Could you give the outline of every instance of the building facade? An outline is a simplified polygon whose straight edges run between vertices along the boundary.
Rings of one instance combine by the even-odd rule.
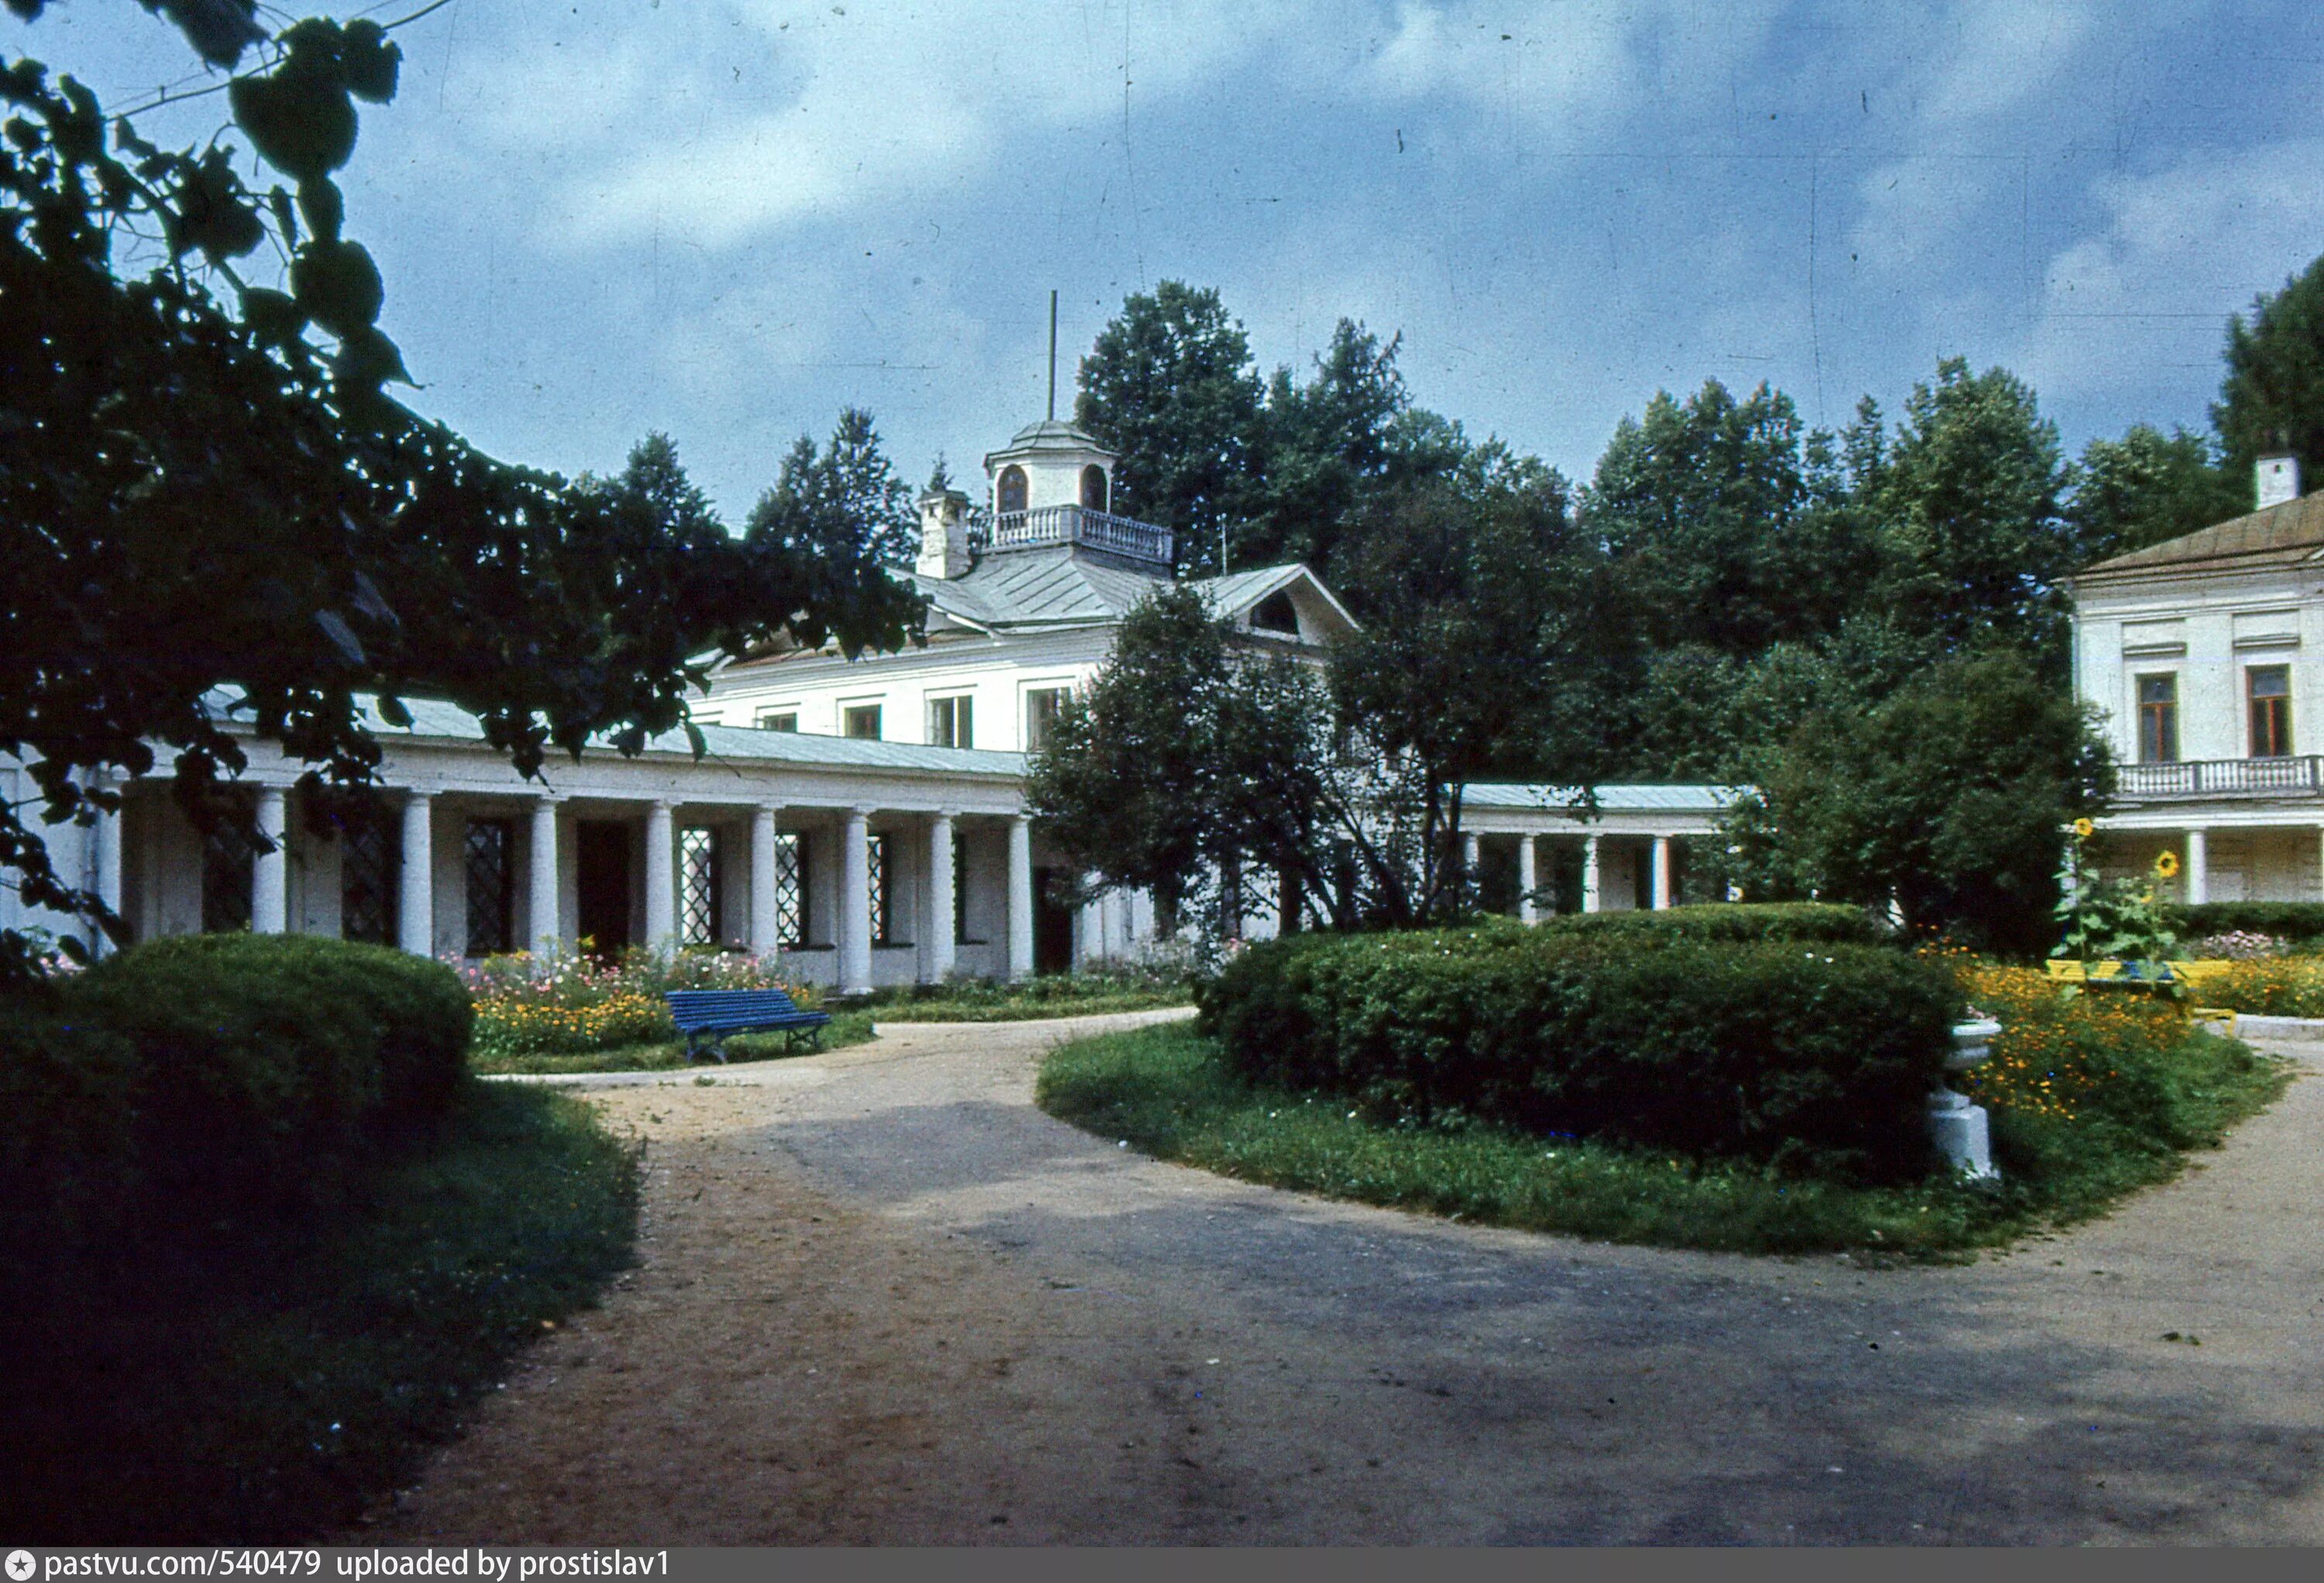
[[[2112,875],[2146,872],[2164,850],[2179,853],[2181,876],[2171,883],[2182,901],[2324,900],[2324,762],[2314,750],[2324,745],[2324,493],[2301,495],[2297,461],[2279,456],[2259,463],[2259,510],[2244,517],[2098,564],[2070,581],[2075,602],[2073,658],[2076,695],[2097,711],[2120,768],[2117,798],[2104,821],[2103,869]]]

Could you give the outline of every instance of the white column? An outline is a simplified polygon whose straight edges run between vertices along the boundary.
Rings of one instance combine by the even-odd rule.
[[[778,932],[777,845],[778,838],[776,809],[770,804],[754,808],[750,837],[750,943],[752,953],[762,955],[777,951],[781,943]]]
[[[1538,886],[1537,836],[1527,834],[1519,839],[1517,852],[1518,858],[1519,916],[1521,922],[1530,925],[1539,922],[1540,911],[1534,894]]]
[[[868,808],[858,806],[847,810],[842,825],[838,957],[839,987],[844,993],[871,989],[871,905],[868,837]]]
[[[1028,816],[1019,815],[1010,816],[1008,823],[1008,861],[1007,972],[1011,981],[1030,978],[1034,970],[1033,888]]]
[[[561,930],[556,798],[545,796],[537,798],[531,810],[529,861],[529,949],[539,954],[553,954],[558,950]]]
[[[1592,833],[1585,838],[1582,884],[1582,912],[1594,913],[1601,911],[1600,890],[1600,837]]]
[[[1479,906],[1481,893],[1480,873],[1481,853],[1480,834],[1473,831],[1463,831],[1462,851],[1462,869],[1461,892],[1464,906]]]
[[[257,829],[272,849],[255,853],[253,865],[252,929],[254,934],[284,934],[289,928],[286,798],[283,787],[264,786],[258,788],[256,799]]]
[[[1077,960],[1079,964],[1094,964],[1106,954],[1106,933],[1103,908],[1106,897],[1101,895],[1084,904],[1079,910],[1079,933]]]
[[[1666,910],[1672,906],[1672,841],[1668,836],[1660,836],[1654,839],[1652,852],[1651,906],[1655,910]]]
[[[646,828],[644,863],[646,944],[655,951],[674,951],[678,946],[674,815],[671,803],[658,798],[649,807]]]
[[[953,970],[956,962],[955,917],[956,908],[954,815],[942,811],[930,818],[927,844],[928,916],[923,922],[922,981],[931,983],[942,982]]]
[[[117,919],[123,916],[123,822],[126,808],[98,814],[94,834],[94,889],[99,900]],[[102,927],[92,923],[88,943],[93,956],[112,954],[112,942]],[[109,776],[99,776],[94,783],[98,787],[116,790]]]
[[[2207,831],[2200,826],[2190,828],[2187,833],[2187,856],[2185,868],[2186,898],[2189,906],[2201,905],[2208,901],[2208,859]]]
[[[402,804],[398,906],[398,943],[407,953],[425,956],[433,956],[432,797],[425,792],[408,792]]]

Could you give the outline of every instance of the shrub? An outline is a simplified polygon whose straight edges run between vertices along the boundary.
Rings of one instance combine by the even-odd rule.
[[[141,1175],[133,1123],[136,1103],[136,1063],[134,1049],[117,1035],[63,1015],[48,997],[0,1006],[0,1249],[23,1249],[48,1243],[76,1246],[115,1230],[121,1206],[138,1192]]]
[[[1579,937],[1493,929],[1380,935],[1310,935],[1250,948],[1199,993],[1204,1031],[1217,1035],[1236,1069],[1253,1081],[1341,1095],[1379,1118],[1417,1126],[1475,1121],[1711,1155],[1801,1164],[1861,1177],[1917,1177],[1931,1164],[1922,1112],[1963,997],[1947,968],[1904,953],[1851,943],[1732,943],[1615,934]]]
[[[2196,991],[2203,1004],[2255,1015],[2324,1017],[2324,962],[2310,957],[2272,957],[2237,962],[2216,974],[2203,979]]]
[[[443,1115],[461,1081],[472,1013],[456,977],[440,966],[389,949],[313,937],[236,934],[186,937],[142,944],[50,989],[48,1010],[23,1002],[12,1009],[0,1083],[15,1101],[0,1118],[0,1155],[18,1163],[9,1181],[10,1209],[35,1219],[71,1204],[80,1219],[180,1224],[250,1210],[298,1209],[335,1194],[351,1168],[397,1129]],[[79,1127],[109,1180],[97,1183],[83,1164],[55,1155],[46,1166],[26,1152]],[[94,1108],[109,1118],[60,1118]]]
[[[2181,936],[2190,938],[2238,932],[2265,934],[2310,943],[2324,937],[2324,903],[2241,901],[2163,907],[2161,910],[2167,923]]]
[[[2276,936],[2241,931],[2231,931],[2194,941],[2187,949],[2187,955],[2198,960],[2226,961],[2247,961],[2282,956],[2290,951],[2289,942]]]
[[[1545,920],[1541,927],[1550,934],[1626,939],[1677,939],[1710,942],[1789,941],[1874,944],[1886,942],[1892,935],[1889,926],[1861,907],[1833,904],[1808,903],[1715,903],[1659,910],[1637,910],[1564,915]]]
[[[509,953],[456,968],[475,1005],[475,1054],[496,1062],[535,1054],[573,1054],[633,1045],[672,1042],[679,1035],[662,995],[671,989],[785,989],[802,1007],[814,1007],[820,997],[813,988],[784,977],[775,958],[712,951],[662,953],[632,947],[610,965],[575,954]]]

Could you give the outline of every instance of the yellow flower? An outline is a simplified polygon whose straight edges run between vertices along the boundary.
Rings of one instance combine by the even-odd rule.
[[[2180,861],[2175,851],[2166,851],[2159,855],[2153,863],[2153,871],[2159,879],[2168,879],[2175,877],[2180,870]]]
[[[2074,821],[2072,827],[2075,833],[2080,839],[2088,840],[2095,833],[2095,825],[2093,821],[2088,817],[2080,817]]]

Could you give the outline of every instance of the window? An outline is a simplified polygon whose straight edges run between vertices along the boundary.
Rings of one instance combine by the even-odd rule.
[[[1298,635],[1299,629],[1295,605],[1287,592],[1277,591],[1259,602],[1251,612],[1250,624],[1256,630],[1295,637]]]
[[[2143,763],[2167,763],[2178,760],[2178,740],[2176,727],[2176,675],[2142,676],[2136,681],[2139,724],[2139,761]]]
[[[890,938],[890,870],[887,836],[872,833],[866,837],[867,870],[869,892],[871,940],[873,944],[888,943]]]
[[[930,698],[927,741],[930,745],[964,749],[973,747],[973,699],[968,696]]]
[[[1021,467],[1012,465],[1003,467],[998,478],[996,495],[996,511],[1002,515],[1025,512],[1028,506],[1028,486],[1027,476]]]
[[[2248,667],[2246,674],[2251,757],[2258,758],[2284,757],[2292,753],[2289,667],[2282,665]]]
[[[714,828],[688,827],[679,832],[681,938],[687,945],[715,945],[721,943],[722,897],[719,832]]]
[[[796,707],[779,710],[762,710],[758,713],[755,722],[759,729],[796,733],[798,729],[798,714]]]
[[[849,738],[881,740],[882,733],[882,709],[879,704],[844,707],[842,712],[842,724],[843,735]]]
[[[807,943],[808,912],[807,877],[806,835],[796,832],[780,832],[776,838],[776,931],[779,943],[794,947]]]
[[[1081,504],[1087,510],[1102,512],[1108,511],[1108,481],[1104,469],[1093,464],[1084,466],[1080,476],[1080,490]]]
[[[506,819],[468,820],[464,848],[466,914],[466,955],[477,958],[512,949],[513,856],[513,824]]]
[[[1053,724],[1065,707],[1071,689],[1060,687],[1029,690],[1026,695],[1025,751],[1038,752],[1047,749]]]
[[[395,943],[399,842],[393,821],[381,805],[371,803],[339,816],[337,822],[340,851],[341,934],[346,940],[386,944]]]
[[[201,880],[202,930],[207,933],[230,933],[248,929],[252,923],[254,849],[249,837],[238,827],[222,825],[205,833]]]

